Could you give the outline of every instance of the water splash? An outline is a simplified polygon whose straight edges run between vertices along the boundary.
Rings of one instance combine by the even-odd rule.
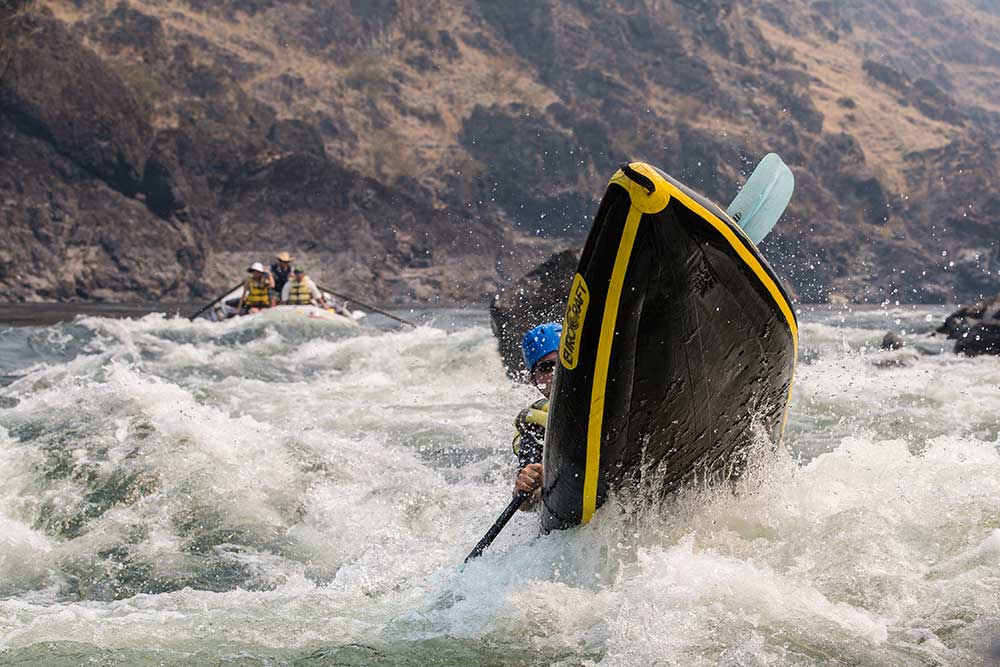
[[[10,378],[0,396],[0,661],[34,664],[328,664],[669,665],[986,665],[1000,631],[1000,552],[998,424],[1000,362],[918,354],[905,364],[879,365],[888,353],[876,349],[887,317],[830,310],[803,314],[803,346],[813,356],[801,365],[784,448],[759,456],[735,488],[705,487],[640,507],[625,497],[611,501],[587,527],[539,538],[533,515],[519,514],[490,551],[460,574],[456,565],[509,499],[513,461],[509,448],[513,415],[534,397],[533,389],[507,381],[481,314],[442,313],[446,326],[404,332],[315,330],[309,321],[190,323],[156,316],[120,321],[89,317],[54,327],[2,331],[1,341],[33,339],[29,348],[0,344],[0,370]],[[925,311],[891,314],[920,327]]]

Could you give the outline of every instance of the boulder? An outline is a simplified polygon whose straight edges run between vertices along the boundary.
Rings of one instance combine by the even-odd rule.
[[[1000,294],[992,298],[962,307],[949,315],[937,331],[945,334],[951,339],[956,339],[955,352],[972,356],[983,354],[1000,355]]]
[[[1000,318],[993,317],[991,322],[984,322],[974,325],[967,334],[956,341],[955,352],[971,356],[975,356],[985,354],[1000,355]]]
[[[896,350],[905,346],[906,342],[901,335],[889,330],[882,339],[880,346],[882,350]]]
[[[501,289],[490,304],[490,314],[493,333],[497,337],[499,352],[509,377],[523,381],[526,377],[520,346],[521,339],[526,331],[538,324],[550,321],[563,321],[566,300],[579,259],[578,251],[567,249],[553,255],[509,286]]]

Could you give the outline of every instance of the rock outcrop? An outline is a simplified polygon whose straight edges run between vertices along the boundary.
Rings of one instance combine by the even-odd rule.
[[[1000,290],[999,199],[992,182],[1000,167],[1000,111],[995,102],[1000,15],[975,0],[930,5],[912,0],[890,0],[868,5],[790,0],[618,3],[605,0],[332,3],[321,0],[124,0],[84,3],[67,0],[0,1],[0,258],[0,299],[183,300],[204,297],[240,275],[246,265],[287,247],[310,263],[313,274],[378,301],[478,302],[558,248],[581,244],[608,177],[623,161],[642,158],[725,204],[764,152],[779,151],[796,174],[797,190],[786,216],[767,240],[766,255],[803,301],[971,301]]]
[[[300,119],[279,119],[273,108],[246,94],[229,71],[197,65],[187,44],[168,50],[160,22],[122,5],[91,28],[117,55],[135,49],[166,61],[153,71],[161,82],[140,81],[141,85],[172,85],[170,96],[181,97],[172,126],[163,127],[156,106],[164,100],[138,99],[117,66],[99,56],[45,10],[11,12],[2,23],[5,65],[0,71],[0,209],[6,234],[0,249],[0,285],[7,300],[178,301],[208,297],[241,276],[251,260],[265,261],[279,249],[292,249],[317,279],[362,298],[386,301],[452,303],[484,301],[497,290],[503,276],[523,272],[555,244],[524,240],[494,213],[434,205],[434,197],[413,180],[398,179],[390,186],[329,157],[319,128]]]
[[[997,296],[960,308],[948,316],[937,332],[946,334],[949,339],[955,339],[955,352],[971,356],[987,354],[1000,355],[1000,293]]]
[[[522,337],[531,328],[539,324],[551,321],[562,322],[565,311],[567,297],[579,259],[578,253],[572,250],[564,250],[551,256],[542,263],[497,293],[490,305],[491,327],[497,340],[501,358],[509,377],[523,381],[526,376],[520,345]]]

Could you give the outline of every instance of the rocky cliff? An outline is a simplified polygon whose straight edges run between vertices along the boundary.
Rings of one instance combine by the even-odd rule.
[[[1000,9],[983,0],[787,0],[630,0],[514,0],[502,3],[483,0],[242,0],[0,0],[0,283],[2,299],[182,300],[206,296],[239,278],[247,263],[286,248],[303,258],[319,278],[365,297],[388,301],[478,301],[555,249],[580,243],[607,179],[621,161],[640,158],[658,165],[708,195],[726,203],[763,153],[777,150],[797,174],[797,196],[764,250],[802,300],[939,301],[970,299],[1000,290],[1000,198],[991,181],[1000,168]]]

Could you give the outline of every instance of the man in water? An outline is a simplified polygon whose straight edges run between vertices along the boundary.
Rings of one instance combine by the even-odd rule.
[[[248,269],[249,275],[244,283],[239,306],[241,314],[255,313],[262,309],[268,308],[274,305],[274,298],[272,293],[274,289],[274,281],[272,277],[264,268],[260,262],[255,262]]]
[[[328,307],[322,293],[311,279],[306,275],[303,267],[297,265],[293,271],[293,277],[285,283],[281,292],[281,303],[289,305],[309,305],[314,303],[323,308]]]
[[[515,480],[514,493],[523,492],[536,494],[542,483],[542,456],[550,394],[558,357],[558,351],[562,325],[558,323],[545,323],[537,326],[527,332],[522,340],[522,354],[532,382],[544,396],[520,412],[515,421],[517,432],[513,444],[514,451],[518,458],[519,471]]]
[[[280,296],[283,292],[286,283],[288,282],[292,268],[291,263],[294,258],[287,252],[282,252],[277,254],[275,258],[276,262],[271,264],[270,271],[274,281],[274,287],[276,294]]]

